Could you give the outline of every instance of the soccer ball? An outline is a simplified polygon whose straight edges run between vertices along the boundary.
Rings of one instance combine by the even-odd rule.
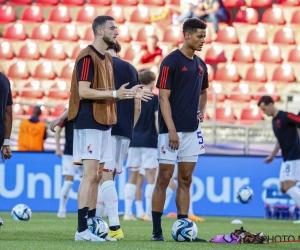
[[[185,218],[181,218],[183,219],[179,219],[173,224],[172,229],[172,237],[173,237],[175,241],[182,242],[187,241],[189,242],[193,241],[196,237],[198,233],[198,230],[196,225],[192,220]]]
[[[248,186],[243,186],[245,187],[241,187],[238,192],[237,197],[237,198],[240,202],[244,204],[248,203],[252,200],[253,194],[253,190]]]
[[[12,210],[11,214],[13,219],[17,221],[28,221],[31,217],[32,213],[30,208],[27,205],[23,204],[17,204]]]
[[[90,218],[87,220],[87,224],[90,231],[95,235],[100,237],[101,238],[105,239],[108,234],[109,227],[108,226],[106,222],[100,217],[92,217],[94,218]]]

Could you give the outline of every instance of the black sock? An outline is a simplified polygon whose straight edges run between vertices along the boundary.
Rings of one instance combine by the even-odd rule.
[[[82,232],[84,231],[88,228],[87,225],[87,216],[89,208],[87,207],[85,207],[81,209],[78,209],[78,232]]]
[[[92,218],[96,216],[96,208],[89,210],[88,213],[88,218]]]
[[[162,233],[161,220],[161,218],[163,214],[162,212],[158,212],[152,211],[153,228],[153,233]]]
[[[118,226],[111,226],[108,228],[112,231],[116,231],[121,228],[120,225],[116,225]]]
[[[188,218],[188,215],[178,214],[177,216],[177,220],[178,219]]]

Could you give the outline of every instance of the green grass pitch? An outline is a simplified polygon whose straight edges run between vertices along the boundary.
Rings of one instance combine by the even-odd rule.
[[[77,215],[73,213],[67,214],[67,219],[58,219],[55,213],[34,213],[29,222],[16,222],[11,218],[10,213],[4,212],[0,212],[0,216],[4,220],[4,225],[0,232],[0,249],[7,250],[23,250],[60,249],[67,250],[79,249],[142,250],[153,249],[157,250],[164,249],[180,250],[189,249],[252,249],[300,249],[300,243],[282,243],[263,245],[229,245],[210,243],[180,243],[173,240],[171,234],[171,228],[175,219],[163,217],[163,229],[167,242],[154,242],[150,241],[152,228],[152,223],[143,221],[131,222],[124,222],[121,217],[121,224],[125,236],[124,240],[117,242],[94,243],[90,242],[75,242],[74,237],[77,221]],[[264,232],[265,235],[275,235],[294,235],[297,241],[300,234],[300,224],[293,224],[292,221],[256,219],[248,218],[240,218],[244,223],[243,225],[246,230],[253,232]],[[241,227],[238,225],[231,225],[230,222],[233,218],[227,217],[204,217],[206,221],[202,223],[197,223],[198,229],[198,237],[209,240],[214,236],[218,234],[227,234]]]

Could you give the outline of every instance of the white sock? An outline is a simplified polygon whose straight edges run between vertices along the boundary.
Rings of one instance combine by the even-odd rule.
[[[69,195],[70,190],[73,184],[73,181],[65,180],[61,189],[60,194],[59,208],[59,212],[66,212],[66,207]]]
[[[101,189],[101,185],[99,183],[98,190],[98,194],[96,208],[96,216],[101,217],[103,217],[103,215],[105,211],[105,205],[104,200],[103,193]]]
[[[126,183],[124,192],[125,200],[125,214],[128,215],[132,215],[132,204],[135,197],[136,188],[136,184]]]
[[[169,206],[172,196],[174,192],[174,190],[169,187],[167,187],[166,192],[166,198],[164,208],[164,210],[167,209],[168,205]]]
[[[140,218],[144,215],[143,202],[142,200],[137,200],[135,201],[136,209],[136,215],[139,219]]]
[[[146,214],[149,216],[153,215],[152,214],[152,197],[155,186],[154,184],[147,184],[145,188],[145,192],[146,206]]]
[[[189,208],[188,215],[194,215],[193,208],[192,195],[193,197],[193,184],[191,184],[190,189],[190,193],[189,191],[190,195],[190,203]]]
[[[119,217],[118,212],[118,197],[114,181],[106,181],[101,185],[101,189],[103,193],[104,201],[105,205],[108,215],[109,222],[109,226],[116,226],[120,225]]]
[[[297,186],[293,186],[295,187],[290,187],[292,188],[288,189],[286,193],[294,200],[296,204],[300,207],[300,190]]]

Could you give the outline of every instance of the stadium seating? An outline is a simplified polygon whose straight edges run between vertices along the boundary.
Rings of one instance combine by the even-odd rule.
[[[32,33],[30,37],[31,39],[45,41],[51,41],[53,37],[51,28],[48,24],[44,23],[33,28]]]
[[[234,122],[236,119],[236,115],[235,117],[234,110],[230,107],[218,107],[217,106],[215,116],[216,114],[216,120],[220,122],[226,122],[224,123],[230,122]]]
[[[206,64],[207,66],[208,76],[208,80],[209,82],[213,80],[214,78],[214,70],[212,66],[208,64]]]
[[[242,109],[241,114],[240,120],[243,121],[249,121],[249,124],[253,124],[251,123],[258,121],[262,121],[263,119],[262,112],[259,107],[255,106],[257,107],[251,108],[244,108]]]
[[[132,61],[135,57],[141,50],[141,45],[131,45],[133,46],[129,46],[126,50],[124,54],[124,57],[122,59],[129,61]]]
[[[78,11],[76,16],[75,21],[79,22],[92,23],[94,19],[98,16],[96,8],[92,6],[82,6]]]
[[[88,41],[93,41],[94,37],[93,31],[92,28],[88,27],[90,28],[87,28],[84,34],[83,40]]]
[[[25,43],[21,48],[17,57],[21,59],[39,60],[40,58],[40,54],[38,46],[35,42],[27,42],[29,43]]]
[[[227,61],[224,51],[222,47],[218,45],[215,45],[207,50],[205,56],[205,62],[209,64],[215,64]]]
[[[239,9],[237,13],[235,18],[235,22],[241,23],[256,24],[258,23],[259,19],[258,11],[256,9],[252,8],[248,8],[244,9]]]
[[[290,64],[286,63],[279,66],[274,70],[272,78],[272,81],[282,82],[284,83],[288,83],[295,82],[296,79],[294,73],[293,69]]]
[[[50,108],[46,106],[41,106],[40,109],[41,107],[41,112],[42,112],[40,120],[41,119],[42,119],[50,115]],[[29,106],[29,107],[25,114],[28,115],[30,115],[31,117],[34,107],[36,106]]]
[[[223,2],[225,7],[228,8],[238,8],[242,6],[245,6],[246,4],[245,0],[227,0]]]
[[[62,26],[58,31],[58,34],[56,38],[58,40],[68,41],[72,41],[74,42],[78,41],[79,37],[77,33],[76,26],[72,24],[67,24],[66,26]]]
[[[272,45],[266,48],[262,51],[260,60],[261,62],[272,63],[282,63],[283,60],[281,56],[281,51],[279,47]]]
[[[85,48],[88,44],[84,43],[82,44],[78,44],[73,50],[71,57],[71,59],[76,59],[80,51]]]
[[[65,53],[63,45],[59,43],[52,43],[46,50],[46,52],[43,57],[44,59],[55,60],[65,60],[67,57],[66,53]]]
[[[299,9],[295,10],[296,11],[292,14],[291,23],[292,24],[294,24],[299,25],[300,23],[300,9]]]
[[[59,0],[36,0],[36,3],[40,5],[57,5],[59,2]]]
[[[25,29],[23,25],[24,24],[18,23],[14,23],[16,24],[12,24],[6,27],[4,33],[3,38],[14,40],[25,40],[27,38]]]
[[[27,5],[32,4],[32,0],[9,0],[8,3],[14,5]]]
[[[18,95],[18,90],[17,92],[14,88],[14,81],[10,80],[10,82],[12,97],[13,99],[17,97]]]
[[[17,79],[28,79],[30,77],[30,73],[29,72],[25,61],[20,61],[13,63],[8,69],[7,76],[8,78]]]
[[[285,27],[281,29],[280,29],[275,33],[273,42],[277,44],[284,44],[288,45],[290,44],[294,44],[296,43],[295,34],[293,30],[289,27]]]
[[[210,89],[208,93],[208,99],[209,101],[213,101],[214,99],[214,94],[216,94],[216,98],[217,102],[224,102],[226,98],[226,95],[222,93],[224,92],[222,84],[218,82],[213,82],[212,84],[213,90],[213,94]]]
[[[69,9],[65,6],[60,5],[55,7],[50,11],[49,18],[48,20],[52,22],[66,23],[71,22],[71,18],[70,16]]]
[[[247,70],[245,78],[246,81],[261,82],[267,82],[267,75],[266,70],[264,64],[258,63],[256,63],[256,64],[252,66]]]
[[[252,0],[249,6],[250,7],[255,8],[259,8],[272,7],[273,1],[274,0]]]
[[[130,19],[129,21],[135,23],[142,23],[149,24],[150,22],[150,14],[149,9],[145,6],[138,6],[138,8],[134,10],[131,14]]]
[[[165,0],[142,0],[141,3],[147,5],[160,6],[164,6],[165,4]]]
[[[219,30],[217,34],[217,39],[216,37],[215,42],[224,43],[234,44],[238,44],[239,42],[239,40],[236,31],[234,27],[227,26],[225,29]]]
[[[65,81],[58,81],[58,82],[51,86],[49,90],[48,89],[48,94],[45,96],[48,98],[60,100],[67,100],[69,98],[70,94],[70,92],[67,85]]]
[[[14,9],[10,6],[3,5],[1,6],[0,7],[0,24],[5,23],[13,22],[15,21],[16,17]]]
[[[139,2],[137,1],[139,0],[115,0],[115,4],[119,5],[130,6],[137,6]]]
[[[220,81],[237,82],[239,82],[240,78],[240,77],[235,64],[229,63],[224,66],[217,69],[215,75],[215,80]]]
[[[206,44],[210,44],[212,41],[212,35],[210,29],[206,29],[206,33],[205,42]]]
[[[62,5],[63,4],[70,5],[75,5],[79,6],[84,5],[85,1],[86,0],[61,0]]]
[[[41,85],[40,81],[34,80],[28,83],[24,84],[23,88],[25,88],[20,91],[20,96],[21,98],[32,99],[42,99],[44,96],[44,92]],[[33,112],[29,113],[31,115],[32,113]],[[25,113],[28,114],[28,112]]]
[[[300,45],[292,49],[289,53],[288,58],[288,62],[299,63],[300,63]]]
[[[266,29],[263,27],[257,27],[249,31],[246,39],[246,43],[261,44],[268,44],[268,35]]]
[[[66,63],[63,67],[59,76],[59,78],[68,80],[70,81],[72,77],[74,66],[75,65],[72,61],[71,63]]]
[[[126,25],[120,25],[118,30],[119,34],[117,38],[119,42],[122,42],[127,43],[132,41],[132,38],[129,31],[129,27]]]
[[[282,9],[278,7],[273,7],[268,9],[263,13],[262,20],[261,22],[267,24],[279,25],[283,25],[286,23]]]
[[[90,4],[102,6],[109,6],[113,3],[112,2],[111,0],[88,0],[89,5]]]
[[[59,117],[66,109],[67,108],[65,104],[58,104],[53,110],[51,114],[53,117]]]
[[[12,113],[14,118],[17,118],[23,116],[25,112],[24,111],[23,105],[19,104],[13,104],[13,113]]]
[[[34,71],[33,77],[37,79],[45,79],[52,80],[56,78],[56,74],[53,68],[53,66],[51,62],[49,61],[44,61],[37,65],[37,66]]]
[[[273,83],[269,82],[270,83],[267,83],[257,89],[257,90],[255,91],[259,93],[254,96],[255,101],[256,100],[258,100],[264,95],[271,95],[274,101],[277,102],[279,100],[279,96],[275,94],[273,94],[277,92],[277,88],[276,87]]]
[[[111,16],[115,19],[116,23],[124,23],[126,21],[125,16],[123,10],[121,6],[112,6],[112,7],[108,9],[105,13],[105,15]]]
[[[277,0],[277,4],[287,6],[300,6],[300,1],[298,0]]]
[[[246,45],[242,45],[241,47],[236,49],[234,52],[232,61],[237,62],[249,63],[253,63],[255,61],[251,47]]]
[[[148,36],[154,35],[156,32],[155,33],[155,29],[154,27],[150,25],[147,25],[143,27],[139,30],[138,29],[136,41],[141,42],[146,42]],[[121,27],[120,29],[120,33],[122,31]],[[118,38],[119,40],[119,35]]]
[[[181,6],[180,5],[180,0],[170,0],[170,4],[173,5]]]
[[[44,20],[43,12],[41,8],[41,7],[34,5],[32,6],[30,6],[24,9],[21,16],[21,20],[25,21],[38,22],[43,22]]]
[[[0,59],[12,59],[14,58],[14,54],[11,43],[10,43],[6,41],[2,41],[1,43],[0,41]]]
[[[183,43],[184,38],[180,27],[178,26],[167,26],[164,32],[163,38],[163,42],[167,42],[171,43],[175,46],[180,44]]]
[[[248,102],[252,100],[252,96],[253,95],[249,94],[250,90],[249,86],[247,83],[241,82],[240,84],[232,88],[231,91],[232,93],[229,94],[227,98],[227,99],[231,101],[242,102]]]

